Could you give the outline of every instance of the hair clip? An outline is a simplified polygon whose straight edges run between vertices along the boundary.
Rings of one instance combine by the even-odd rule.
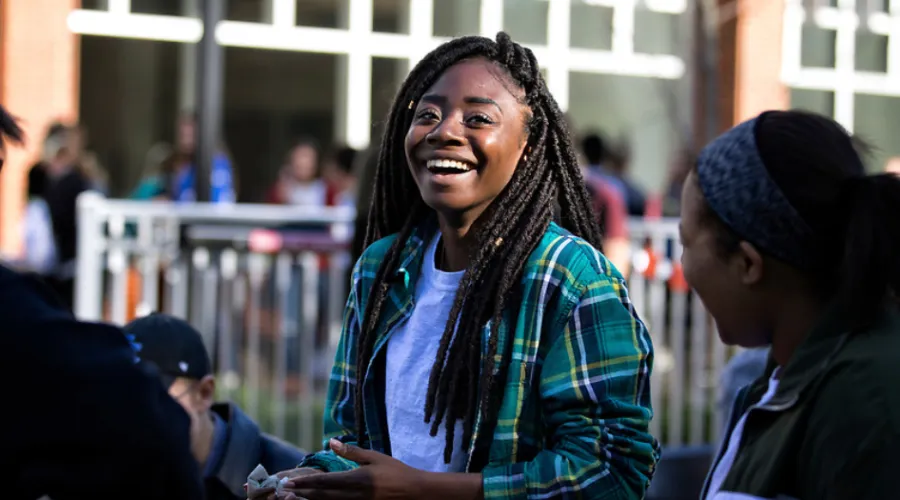
[[[414,106],[415,102],[416,101],[412,100],[409,102],[408,109],[412,110]]]
[[[499,236],[495,242],[495,246],[497,247],[501,246],[503,242],[503,238]]]

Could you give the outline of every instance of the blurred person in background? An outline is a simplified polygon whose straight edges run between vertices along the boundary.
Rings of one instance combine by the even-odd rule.
[[[89,142],[87,128],[80,124],[76,124],[69,128],[73,137],[72,140],[77,145],[72,148],[79,151],[79,156],[74,165],[88,182],[91,190],[96,191],[106,196],[108,193],[108,173],[105,168],[101,165],[97,156],[94,152],[86,148]]]
[[[161,386],[157,375],[136,364],[135,349],[120,330],[108,325],[78,322],[46,285],[30,275],[20,274],[0,265],[0,380],[15,381],[4,386],[4,397],[15,405],[5,408],[0,429],[0,470],[5,471],[4,497],[19,499],[48,497],[57,500],[129,498],[147,500],[165,498],[187,500],[202,498],[203,492],[197,465],[190,451],[189,417]],[[22,143],[22,132],[15,120],[0,106],[0,167],[6,158],[6,143]]]
[[[900,157],[892,157],[887,160],[885,167],[885,173],[891,173],[896,175],[900,175]]]
[[[196,201],[195,183],[197,155],[196,146],[196,119],[194,114],[186,113],[181,116],[177,125],[176,147],[165,170],[163,179],[171,199],[178,202],[191,202]],[[210,203],[234,203],[236,199],[236,185],[232,163],[226,149],[223,145],[219,145],[213,159],[211,171],[209,199]]]
[[[627,203],[627,190],[622,180],[611,173],[611,163],[613,163],[613,152],[606,140],[602,138],[600,134],[596,132],[591,132],[583,136],[581,143],[581,151],[583,155],[583,159],[587,161],[586,168],[591,178],[601,180],[607,183],[616,190]]]
[[[169,144],[161,142],[153,145],[145,155],[144,168],[138,184],[129,196],[130,199],[143,201],[156,200],[171,201],[171,194],[168,180],[170,176],[173,157],[173,149]]]
[[[25,269],[38,275],[45,279],[51,276],[55,271],[58,265],[56,245],[50,213],[45,197],[48,179],[45,165],[38,163],[31,168],[28,175],[27,186],[28,199],[22,223],[24,247],[24,254],[20,263]]]
[[[78,163],[81,173],[87,180],[92,190],[96,191],[104,196],[108,196],[108,173],[100,163],[96,154],[91,151],[84,151]]]
[[[296,141],[287,153],[284,166],[280,169],[278,179],[267,195],[266,199],[268,203],[289,205],[322,207],[327,205],[328,189],[326,182],[322,179],[319,150],[317,143],[311,138],[305,137]]]
[[[603,231],[603,251],[606,256],[625,277],[629,276],[631,264],[631,245],[628,228],[628,213],[623,191],[615,187],[618,181],[613,177],[602,172],[599,167],[604,155],[602,146],[598,149],[589,135],[582,143],[581,153],[583,159],[587,162],[582,164],[582,171],[587,189],[593,201],[595,212],[600,219],[600,224]]]
[[[736,397],[729,420],[727,438],[709,473],[702,498],[709,500],[736,498],[854,499],[859,500],[897,498],[895,479],[900,465],[900,315],[896,294],[900,288],[900,179],[891,174],[869,175],[852,136],[831,118],[803,111],[768,111],[729,130],[704,148],[683,184],[681,229],[684,275],[715,321],[722,342],[747,348],[771,347],[766,372]]]
[[[351,248],[352,262],[357,262],[361,256],[363,251],[370,208],[374,186],[379,153],[378,145],[372,145],[361,155],[355,169],[358,180],[357,198],[356,203],[357,211]]]
[[[675,158],[670,167],[667,176],[666,189],[662,197],[662,215],[666,217],[679,217],[681,210],[681,203],[683,188],[688,175],[695,166],[697,160],[696,154],[687,148],[683,148]]]
[[[92,183],[83,173],[78,163],[82,159],[83,147],[81,131],[75,126],[63,126],[54,128],[45,140],[44,149],[44,156],[48,177],[45,197],[51,217],[59,263],[51,284],[70,310],[73,304],[74,284],[77,244],[77,199],[84,192],[93,188]]]
[[[259,426],[235,405],[228,402],[214,402],[216,383],[209,355],[199,332],[183,320],[165,314],[152,314],[133,321],[124,327],[125,333],[132,336],[142,363],[149,364],[157,370],[164,386],[175,401],[179,403],[191,417],[191,445],[194,456],[199,463],[205,484],[207,500],[233,500],[247,498],[243,486],[247,477],[257,465],[262,464],[269,472],[291,468],[300,462],[306,454],[292,445],[260,431]]]
[[[609,175],[619,183],[619,188],[623,190],[628,211],[629,216],[636,217],[644,217],[646,210],[646,195],[643,189],[634,182],[629,173],[631,155],[629,145],[622,143],[617,146],[609,149],[607,160],[601,166]]]
[[[326,204],[330,206],[336,206],[355,207],[357,195],[356,190],[357,186],[355,168],[356,160],[359,155],[357,150],[348,146],[342,146],[336,148],[329,153],[323,169],[323,177],[328,187],[328,192]]]

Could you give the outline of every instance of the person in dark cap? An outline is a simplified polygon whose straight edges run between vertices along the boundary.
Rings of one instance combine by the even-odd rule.
[[[153,314],[132,321],[124,329],[138,348],[141,362],[150,365],[157,370],[170,395],[185,409],[192,418],[191,434],[192,452],[201,466],[208,500],[247,498],[243,486],[248,476],[257,465],[262,464],[269,472],[293,468],[305,457],[305,453],[285,442],[261,432],[258,426],[233,403],[214,403],[216,383],[209,356],[200,333],[185,321],[165,314]]]
[[[3,497],[21,499],[49,498],[53,500],[98,499],[170,499],[195,500],[204,496],[198,468],[189,451],[189,417],[167,394],[154,373],[135,363],[135,350],[119,328],[77,321],[50,289],[35,278],[0,266],[0,380],[6,381],[3,394],[6,402],[0,418],[0,469],[4,476]],[[15,120],[0,106],[0,165],[5,158],[4,140],[21,144],[24,135]]]

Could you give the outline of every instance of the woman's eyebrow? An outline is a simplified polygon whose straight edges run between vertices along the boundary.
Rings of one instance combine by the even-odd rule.
[[[497,108],[502,115],[503,111],[499,104],[494,100],[488,97],[472,96],[468,96],[464,98],[464,102],[471,104],[491,105]],[[425,102],[436,105],[445,105],[448,100],[446,96],[437,94],[427,94],[422,97],[422,101]]]
[[[502,110],[498,103],[492,99],[486,97],[468,96],[463,101],[472,104],[477,104],[492,105],[498,109],[502,115]]]

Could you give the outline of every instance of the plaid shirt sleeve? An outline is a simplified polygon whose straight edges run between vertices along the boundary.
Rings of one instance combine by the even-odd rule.
[[[558,337],[554,339],[543,363],[539,389],[547,434],[547,447],[528,462],[488,468],[483,471],[484,498],[523,499],[567,498],[639,499],[643,497],[659,457],[659,444],[647,431],[652,414],[649,389],[649,379],[653,355],[649,334],[628,299],[624,281],[617,277],[594,272],[579,297],[578,290],[571,290],[577,301]]]
[[[355,353],[357,339],[360,329],[358,287],[363,259],[359,260],[353,271],[353,283],[344,312],[341,337],[336,352],[325,406],[324,425],[324,451],[307,456],[298,466],[315,468],[328,472],[334,472],[350,470],[359,467],[356,463],[338,456],[328,449],[328,442],[333,437],[345,443],[357,445],[357,437],[355,433],[355,425],[356,357]]]

